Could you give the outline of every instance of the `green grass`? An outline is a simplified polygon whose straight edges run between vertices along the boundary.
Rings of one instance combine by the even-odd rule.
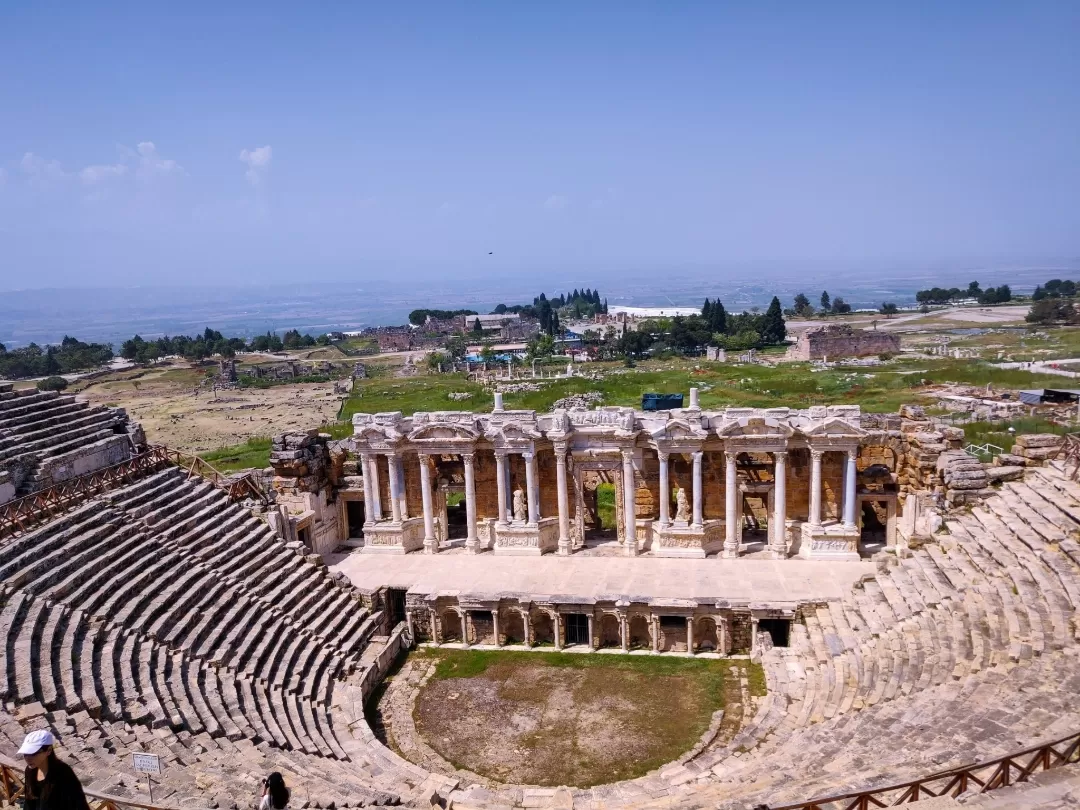
[[[585,787],[641,776],[677,758],[698,741],[718,709],[725,709],[718,743],[729,741],[754,709],[742,703],[742,677],[749,681],[751,694],[762,695],[765,681],[761,667],[746,661],[656,656],[599,655],[535,652],[426,649],[413,654],[436,660],[435,672],[420,692],[414,711],[418,731],[432,747],[455,766],[504,782]]]
[[[965,435],[965,444],[981,445],[992,444],[1002,448],[1004,452],[1009,453],[1016,437],[1024,434],[1047,433],[1061,435],[1073,429],[1036,417],[1027,417],[1008,421],[988,422],[973,422],[962,425]],[[985,462],[990,460],[990,454],[981,454]],[[1009,433],[1009,427],[1014,429],[1015,433]]]
[[[722,364],[681,360],[643,363],[636,369],[619,369],[617,364],[590,364],[585,370],[604,370],[608,375],[598,381],[582,377],[544,382],[540,391],[508,393],[503,396],[506,408],[548,411],[558,398],[590,391],[602,392],[603,404],[640,407],[642,393],[686,393],[691,386],[699,387],[702,408],[721,408],[727,406],[764,407],[805,407],[822,404],[857,404],[871,412],[895,412],[901,404],[915,402],[928,384],[951,383],[980,386],[992,383],[996,390],[1061,386],[1060,378],[1018,370],[1004,370],[976,360],[935,359],[897,361],[877,367],[842,367],[813,372],[809,364],[797,363],[775,366]],[[401,411],[407,415],[420,411],[450,410],[489,411],[493,406],[492,394],[477,383],[469,382],[460,374],[362,381],[340,411],[344,421],[359,412]],[[449,400],[449,392],[471,392],[472,398],[460,401]]]
[[[615,488],[614,484],[599,484],[597,487],[597,511],[601,529],[607,530],[616,529],[616,517]]]
[[[232,472],[249,468],[263,468],[268,466],[271,443],[271,439],[263,437],[252,438],[241,444],[212,451],[202,454],[202,458],[221,472]]]

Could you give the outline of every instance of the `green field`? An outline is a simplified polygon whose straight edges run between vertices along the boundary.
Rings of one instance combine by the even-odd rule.
[[[1062,378],[1019,370],[1002,370],[980,360],[935,359],[929,360],[900,360],[873,367],[839,367],[815,371],[809,363],[793,363],[777,366],[725,364],[683,360],[646,362],[631,370],[616,363],[593,363],[579,367],[579,373],[598,374],[599,380],[583,376],[539,382],[540,391],[505,393],[505,408],[548,411],[559,398],[594,391],[602,393],[602,404],[639,407],[644,393],[687,393],[690,387],[699,387],[701,407],[714,410],[728,406],[757,407],[804,407],[827,404],[855,404],[870,412],[895,413],[902,403],[920,403],[929,385],[951,383],[984,387],[990,382],[995,390],[1062,386]],[[486,413],[494,407],[492,390],[469,380],[462,374],[425,374],[404,378],[381,376],[357,381],[352,395],[343,403],[337,422],[321,428],[338,440],[352,434],[351,418],[355,413],[402,412],[460,410]],[[267,464],[269,441],[262,439],[217,451],[206,457],[219,459],[225,470]],[[469,393],[470,398],[453,400],[450,393]],[[1002,444],[992,438],[976,441],[971,442]]]

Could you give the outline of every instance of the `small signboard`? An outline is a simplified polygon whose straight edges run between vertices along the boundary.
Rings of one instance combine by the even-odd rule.
[[[160,760],[157,754],[133,753],[133,766],[136,773],[151,775],[160,775]]]

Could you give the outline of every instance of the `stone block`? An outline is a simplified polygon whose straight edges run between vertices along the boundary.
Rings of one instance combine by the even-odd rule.
[[[1023,478],[1024,471],[1024,467],[1020,466],[994,466],[986,469],[986,479],[991,483],[1019,480]]]
[[[1016,445],[1023,448],[1058,448],[1063,442],[1063,437],[1055,434],[1027,434],[1016,437]]]
[[[1027,461],[1024,456],[1010,453],[1002,453],[994,458],[993,464],[996,466],[1015,466],[1024,467]]]

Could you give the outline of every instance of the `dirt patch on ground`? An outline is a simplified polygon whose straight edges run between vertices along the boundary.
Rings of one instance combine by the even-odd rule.
[[[633,664],[589,667],[551,666],[512,659],[492,663],[477,677],[433,679],[421,691],[414,706],[417,729],[434,751],[456,766],[499,781],[549,786],[568,785],[583,787],[636,777],[677,758],[696,744],[722,703],[721,666],[688,668],[684,672],[658,673]]]
[[[341,397],[333,394],[333,383],[308,383],[259,389],[251,388],[222,390],[215,393],[199,385],[204,372],[197,368],[174,368],[125,372],[91,381],[79,392],[94,404],[107,404],[123,408],[144,427],[149,441],[196,453],[204,452],[241,443],[252,437],[265,437],[290,430],[306,430],[333,422],[340,406]]]

